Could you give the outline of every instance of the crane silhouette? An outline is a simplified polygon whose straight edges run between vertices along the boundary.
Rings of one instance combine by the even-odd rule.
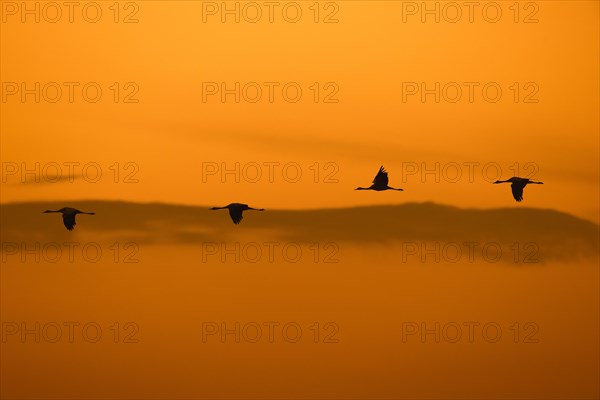
[[[388,178],[388,174],[385,170],[383,166],[381,166],[377,174],[372,182],[373,183],[370,187],[366,188],[359,187],[354,190],[371,190],[380,191],[391,190],[404,191],[400,188],[395,188],[388,186],[389,179]]]
[[[243,218],[243,211],[249,210],[264,211],[264,209],[258,209],[250,207],[246,204],[236,203],[232,203],[228,205],[223,207],[213,207],[209,209],[212,210],[228,209],[231,218],[234,224],[239,224]]]
[[[95,212],[85,212],[69,207],[65,207],[58,210],[47,210],[42,213],[62,213],[63,222],[68,231],[72,231],[76,223],[75,218],[77,214],[82,214],[95,215]]]
[[[526,178],[515,177],[511,177],[510,179],[504,181],[500,180],[493,182],[494,184],[505,183],[511,183],[511,188],[514,199],[518,202],[523,201],[523,190],[527,184],[543,184],[543,182],[535,181],[531,181],[530,179]]]

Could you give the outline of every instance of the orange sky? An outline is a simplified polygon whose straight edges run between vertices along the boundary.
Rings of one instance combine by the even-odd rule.
[[[99,321],[105,333],[103,343],[24,343],[15,336],[0,351],[2,397],[14,398],[51,397],[253,397],[522,398],[598,398],[598,250],[586,224],[558,217],[514,231],[514,224],[473,216],[461,229],[436,217],[453,213],[433,206],[430,219],[412,213],[412,224],[368,225],[380,235],[365,243],[351,230],[339,242],[340,263],[317,263],[308,257],[299,262],[202,262],[205,240],[224,244],[297,240],[304,231],[311,242],[325,238],[329,231],[288,217],[288,230],[269,223],[270,213],[252,213],[237,230],[224,212],[155,207],[158,211],[132,215],[129,206],[89,203],[80,208],[99,215],[79,217],[73,233],[60,226],[60,217],[40,214],[58,199],[75,208],[82,199],[177,203],[208,206],[242,202],[265,209],[340,207],[430,201],[462,207],[552,208],[600,223],[599,187],[600,5],[599,1],[479,1],[471,23],[465,6],[461,20],[453,24],[449,2],[426,2],[431,10],[437,3],[443,13],[440,23],[412,8],[425,2],[296,0],[302,14],[295,24],[292,2],[278,2],[271,23],[264,2],[138,1],[99,0],[98,23],[89,2],[78,3],[71,23],[65,2],[0,1],[0,203],[47,200],[48,206],[3,207],[2,231],[28,248],[2,263],[0,285],[2,322]],[[414,233],[442,241],[444,232],[473,236],[473,241],[511,241],[511,250],[532,244],[562,257],[538,263],[400,261],[401,239]],[[202,321],[274,321],[298,321],[307,330],[300,344],[201,343]],[[401,343],[402,323],[409,321],[440,322],[498,322],[506,332],[501,343]],[[32,244],[61,243],[99,243],[105,255],[101,262],[30,262]],[[530,174],[546,183],[525,188],[524,203],[515,203],[508,185],[492,185],[489,181]],[[332,346],[311,342],[309,324],[330,322],[340,325],[340,342]],[[130,346],[110,339],[111,324],[131,322],[140,326],[140,343]],[[539,343],[531,345],[512,340],[510,326],[529,322],[540,326]],[[381,164],[389,170],[391,186],[405,189],[380,193],[352,190],[369,185]],[[139,246],[139,264],[114,261],[114,240]],[[232,88],[240,81],[240,102],[202,91],[216,83]],[[440,102],[405,92],[424,83],[429,90],[440,83]],[[284,99],[281,88],[289,82],[302,89],[302,98],[295,102]],[[92,82],[103,91],[98,102],[85,101],[81,89]],[[225,5],[245,13],[238,24],[212,7]],[[207,169],[238,166],[241,176],[209,174]],[[502,89],[502,97],[495,103],[482,95],[482,87]],[[261,21],[251,23],[254,4],[263,5]],[[343,230],[339,215],[319,222]],[[376,244],[389,232],[399,232],[399,241]],[[367,225],[353,218],[342,219],[359,232]],[[570,248],[591,248],[595,257],[584,258]],[[40,82],[40,93],[22,95],[22,83],[31,90]],[[488,21],[495,15],[489,4],[500,4],[499,22]],[[39,7],[40,22],[21,8]],[[264,94],[256,103],[249,101],[258,86]],[[159,238],[177,238],[177,245],[162,244]],[[162,218],[160,209],[171,210],[173,218]],[[469,100],[468,85],[475,87],[473,102]],[[273,102],[269,101],[268,86],[275,87]],[[263,178],[252,182],[258,165]],[[375,215],[389,216],[386,210],[370,210]],[[62,6],[60,18],[49,4]],[[452,102],[457,86],[463,97]],[[425,174],[438,166],[440,175]],[[558,225],[563,233],[550,238]],[[58,87],[63,95],[52,103]],[[295,184],[296,167],[302,175]],[[75,88],[70,102],[68,86]]]
[[[66,7],[59,23],[34,22],[32,15],[22,24],[20,10],[13,16],[12,1],[2,3],[1,48],[1,156],[3,164],[1,202],[66,199],[115,199],[212,205],[240,201],[267,208],[329,207],[419,201],[432,201],[466,207],[551,207],[599,222],[599,135],[599,3],[595,1],[537,1],[536,23],[521,22],[535,10],[520,3],[519,23],[514,22],[513,2],[501,2],[502,16],[498,23],[487,22],[477,8],[470,24],[466,7],[458,23],[420,21],[420,14],[403,16],[402,2],[338,1],[339,11],[322,1],[318,23],[314,22],[313,2],[301,2],[302,16],[298,23],[287,22],[276,8],[272,24],[264,7],[261,22],[220,22],[220,14],[203,16],[203,2],[137,2],[139,9],[120,9],[119,21],[133,11],[139,23],[115,23],[112,2],[102,2],[102,17],[98,23],[86,22],[77,8],[70,24]],[[95,184],[78,178],[75,182],[22,184],[20,174],[9,174],[13,166],[33,168],[36,162],[51,171],[51,163],[63,164],[62,177],[69,175],[65,162],[98,163],[103,175]],[[536,163],[536,177],[547,184],[526,188],[524,204],[515,204],[508,187],[494,187],[484,179],[483,166],[489,163],[502,168],[502,180],[514,175],[514,166]],[[403,103],[403,82],[425,82],[429,88],[455,81],[463,88],[462,98],[455,103],[411,96]],[[203,82],[225,82],[229,88],[255,81],[264,91],[257,103],[210,96],[203,103]],[[224,163],[232,169],[237,161],[241,167],[261,164],[264,178],[253,184],[242,177],[239,185],[230,174],[224,184],[217,176],[202,177],[203,163]],[[64,89],[61,99],[55,103],[11,93],[11,82],[28,84],[56,82]],[[469,183],[467,166],[458,180],[403,175],[411,166],[434,168],[437,162],[442,169],[474,162],[474,181]],[[355,186],[368,186],[381,163],[390,171],[390,186],[405,188],[404,193],[353,192]],[[272,183],[267,178],[269,162],[298,163],[303,177],[296,183],[288,183],[277,166]],[[88,82],[97,82],[104,94],[96,104],[84,101],[80,88]],[[284,100],[280,88],[288,82],[297,82],[304,94],[296,104]],[[495,81],[504,95],[494,104],[483,99],[481,87]],[[123,103],[127,81],[137,84],[136,103]],[[64,82],[79,82],[72,104]],[[479,82],[471,103],[464,82]],[[268,88],[263,82],[278,82],[272,103],[268,99]],[[324,103],[323,98],[337,86],[336,103]],[[113,101],[112,83],[120,82],[119,103]],[[536,103],[524,103],[525,96],[537,87]],[[314,102],[314,82],[320,82],[319,102]],[[323,18],[333,12],[338,23],[323,23]],[[514,103],[514,82],[519,82],[519,102]],[[138,183],[124,183],[125,176],[131,172]],[[115,184],[114,163],[122,171]],[[323,183],[328,173],[339,182]],[[320,171],[315,184],[314,163]],[[54,10],[45,10],[52,19]]]

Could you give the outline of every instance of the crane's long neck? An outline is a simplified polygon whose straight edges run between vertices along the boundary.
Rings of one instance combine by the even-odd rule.
[[[354,190],[370,190],[373,188],[367,188],[359,187]]]

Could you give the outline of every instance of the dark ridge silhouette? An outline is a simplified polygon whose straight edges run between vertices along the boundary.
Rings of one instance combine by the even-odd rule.
[[[599,257],[599,225],[559,211],[533,208],[465,209],[431,203],[410,203],[399,205],[309,210],[272,210],[248,224],[244,231],[232,230],[229,222],[206,207],[149,203],[136,203],[112,201],[78,201],[77,207],[96,210],[103,217],[86,220],[85,229],[68,232],[57,228],[54,220],[41,217],[40,210],[56,204],[37,202],[2,204],[0,208],[1,236],[3,242],[52,242],[68,241],[78,237],[87,240],[133,241],[140,243],[198,244],[207,241],[213,242],[239,240],[245,234],[251,234],[259,240],[286,240],[306,243],[332,241],[355,245],[388,244],[407,241],[474,242],[494,242],[508,246],[517,242],[521,244],[532,242],[538,245],[544,259],[573,260],[579,257]]]
[[[543,182],[535,181],[531,181],[530,179],[526,178],[515,177],[511,177],[510,179],[504,181],[500,180],[495,181],[494,184],[505,183],[511,183],[511,188],[514,199],[518,202],[521,202],[523,199],[523,190],[527,184],[543,184]]]
[[[258,209],[250,207],[246,204],[238,203],[230,203],[229,205],[222,207],[213,207],[209,209],[212,210],[228,209],[231,218],[234,224],[239,224],[243,218],[243,211],[249,210],[264,211],[264,209]]]
[[[354,190],[372,190],[379,191],[392,190],[403,191],[403,189],[390,187],[388,184],[389,183],[388,174],[385,170],[383,166],[381,166],[377,174],[372,182],[373,183],[370,187],[366,188],[358,187]]]
[[[62,215],[64,225],[69,231],[73,230],[76,223],[75,218],[77,214],[82,214],[95,215],[95,212],[85,212],[72,208],[68,207],[64,207],[58,210],[47,210],[42,213],[61,213]]]

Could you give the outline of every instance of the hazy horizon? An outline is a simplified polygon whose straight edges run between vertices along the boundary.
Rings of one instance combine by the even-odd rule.
[[[141,243],[173,243],[188,244],[235,240],[240,235],[255,234],[261,237],[302,243],[315,242],[350,243],[354,246],[388,243],[438,243],[442,245],[461,243],[495,243],[507,249],[514,243],[535,245],[537,255],[548,260],[575,261],[580,257],[593,259],[598,256],[600,228],[597,224],[559,211],[530,208],[466,209],[429,202],[322,209],[298,210],[266,210],[262,212],[247,211],[240,226],[233,225],[226,210],[212,211],[209,206],[197,206],[109,201],[81,201],[74,204],[36,202],[5,204],[1,210],[3,240],[16,242],[60,238],[92,238],[96,235],[106,236],[111,232],[122,240],[130,240]],[[81,215],[77,217],[78,224],[73,232],[66,232],[59,216],[43,214],[43,210],[61,208],[68,205],[95,212],[94,216]]]

